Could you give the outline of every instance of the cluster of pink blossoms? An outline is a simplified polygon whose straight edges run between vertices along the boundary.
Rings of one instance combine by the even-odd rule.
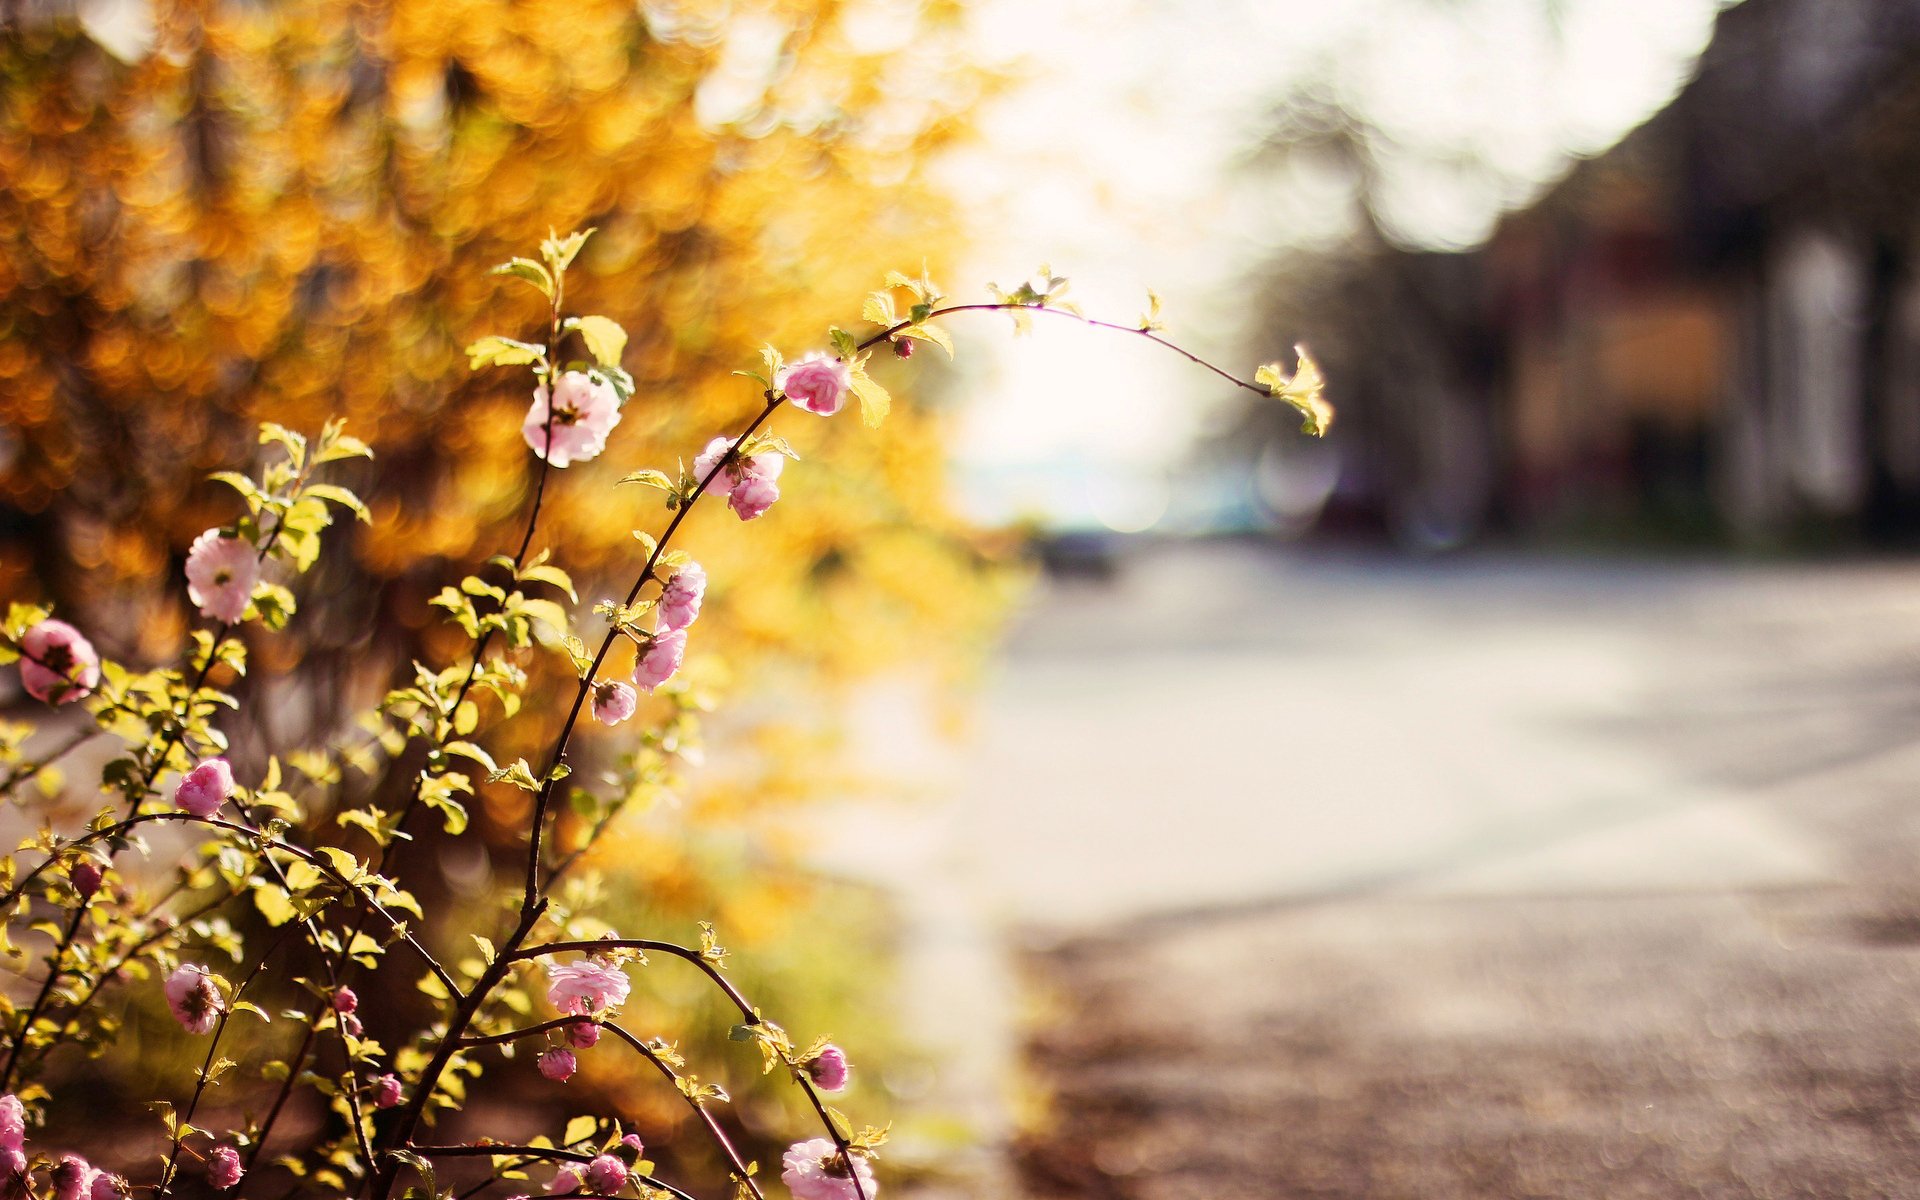
[[[21,1198],[32,1195],[25,1149],[25,1108],[14,1094],[0,1095],[0,1197]],[[56,1200],[125,1200],[131,1192],[125,1178],[94,1168],[82,1157],[70,1154],[61,1158],[49,1174]]]
[[[642,1139],[636,1134],[627,1134],[621,1140],[618,1153],[610,1152],[598,1154],[584,1164],[559,1168],[547,1186],[548,1196],[583,1194],[612,1197],[618,1195],[630,1182],[632,1175],[631,1163],[638,1161],[644,1151]],[[524,1193],[508,1200],[531,1200]]]
[[[630,993],[630,980],[618,964],[591,957],[571,963],[549,963],[546,968],[550,983],[547,1000],[564,1015],[575,1015],[584,1019],[564,1026],[565,1046],[551,1047],[536,1058],[536,1067],[544,1077],[555,1082],[566,1082],[577,1071],[578,1061],[572,1050],[589,1048],[598,1043],[600,1031],[597,1017],[623,1004]]]
[[[638,654],[631,684],[611,679],[595,684],[592,694],[592,715],[604,725],[617,725],[634,715],[639,699],[635,688],[649,693],[673,677],[684,663],[688,628],[699,615],[708,578],[698,563],[688,562],[666,581],[656,605],[657,625]]]

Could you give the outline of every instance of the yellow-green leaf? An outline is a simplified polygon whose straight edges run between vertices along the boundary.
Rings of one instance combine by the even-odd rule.
[[[619,324],[604,316],[590,315],[574,318],[570,324],[579,332],[589,351],[601,366],[618,367],[629,336]]]
[[[863,423],[870,428],[878,428],[890,410],[891,397],[885,389],[867,375],[862,367],[855,365],[851,371],[850,387],[861,406]]]

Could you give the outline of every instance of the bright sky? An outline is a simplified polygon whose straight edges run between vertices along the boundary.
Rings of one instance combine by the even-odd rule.
[[[1492,171],[1474,177],[1435,170],[1412,156],[1387,181],[1385,218],[1403,241],[1428,246],[1472,245],[1503,210],[1522,203],[1578,154],[1598,152],[1663,104],[1688,78],[1722,0],[982,0],[968,8],[979,55],[1019,67],[1029,77],[985,113],[980,145],[949,163],[952,185],[972,214],[979,259],[942,283],[952,295],[974,295],[989,280],[1011,287],[1042,260],[1073,280],[1072,296],[1092,315],[1130,322],[1144,307],[1149,285],[1164,297],[1171,335],[1208,354],[1232,353],[1241,272],[1287,241],[1338,237],[1351,211],[1343,186],[1325,178],[1260,176],[1241,164],[1273,102],[1296,82],[1317,77],[1405,144],[1485,159]],[[986,518],[1078,507],[1083,478],[1151,474],[1180,457],[1208,405],[1225,397],[1193,368],[1151,347],[1043,321],[1032,338],[1013,341],[999,322],[965,336],[980,370],[968,383],[957,454],[970,505]],[[1268,358],[1288,352],[1289,331],[1273,330]],[[1250,377],[1256,361],[1225,364]]]

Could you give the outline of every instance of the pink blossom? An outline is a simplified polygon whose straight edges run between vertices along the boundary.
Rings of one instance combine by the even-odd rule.
[[[851,385],[851,372],[847,363],[826,353],[817,351],[808,354],[798,361],[784,368],[776,380],[777,387],[793,402],[807,411],[826,417],[837,413],[843,405]]]
[[[353,1037],[361,1037],[364,1032],[363,1024],[357,1016],[349,1013],[343,1013],[338,1016],[339,1025],[344,1033]]]
[[[895,340],[892,344],[894,354],[901,359],[910,359],[913,353],[913,342],[911,338],[902,337]]]
[[[685,629],[669,629],[655,634],[652,641],[636,662],[632,678],[636,686],[649,693],[672,677],[680,668],[684,658],[687,637]]]
[[[568,1049],[555,1047],[548,1050],[539,1055],[536,1061],[537,1068],[542,1076],[551,1081],[565,1083],[577,1070],[577,1057]]]
[[[600,1040],[601,1029],[598,1023],[588,1020],[581,1020],[573,1023],[566,1027],[566,1039],[569,1046],[575,1049],[591,1048]]]
[[[197,964],[184,964],[171,973],[164,982],[165,997],[175,1019],[191,1034],[205,1034],[213,1029],[224,1008],[224,1001],[218,986],[204,967]]]
[[[596,684],[593,691],[592,710],[594,718],[607,726],[615,726],[630,718],[637,709],[637,695],[632,686],[618,681],[608,680]]]
[[[36,700],[59,705],[83,698],[92,692],[99,682],[99,658],[89,641],[72,626],[59,620],[47,619],[28,629],[21,638],[21,677],[24,688]]]
[[[211,817],[233,794],[233,779],[230,766],[224,758],[215,757],[201,762],[181,779],[176,789],[174,800],[178,807],[196,817]]]
[[[223,1144],[215,1147],[210,1153],[208,1161],[208,1180],[215,1188],[223,1190],[237,1186],[244,1174],[238,1151],[232,1146]]]
[[[94,1176],[90,1189],[89,1200],[125,1200],[131,1193],[125,1177],[98,1170]]]
[[[0,1095],[0,1149],[19,1151],[23,1147],[25,1132],[25,1113],[23,1103],[12,1093]]]
[[[620,1158],[612,1154],[601,1154],[592,1159],[585,1167],[585,1180],[593,1192],[604,1195],[616,1195],[628,1182],[628,1167]]]
[[[585,958],[572,963],[548,965],[546,969],[551,982],[547,999],[562,1013],[585,1015],[619,1006],[626,1000],[630,990],[630,981],[620,966],[592,958]]]
[[[97,862],[90,858],[82,857],[74,862],[69,871],[69,877],[77,893],[84,899],[89,898],[97,892],[103,879],[103,871]]]
[[[637,1161],[644,1150],[644,1143],[638,1134],[630,1133],[622,1137],[620,1145],[631,1152],[633,1159]]]
[[[583,1191],[580,1176],[574,1167],[564,1167],[556,1172],[547,1189],[549,1194],[562,1194]]]
[[[28,1188],[27,1159],[23,1149],[0,1147],[0,1198],[7,1200],[26,1200],[30,1195]]]
[[[854,1178],[848,1171],[846,1162],[833,1140],[816,1138],[795,1144],[784,1154],[782,1179],[797,1200],[857,1200],[862,1193],[870,1200],[875,1197],[877,1191],[869,1165],[862,1156],[852,1155],[853,1170],[858,1174],[860,1190],[856,1190]]]
[[[751,520],[763,514],[779,497],[777,480],[785,466],[785,456],[777,452],[764,452],[742,460],[737,457],[714,475],[706,490],[710,494],[727,497],[730,506],[741,520]],[[715,438],[695,461],[694,474],[697,479],[705,479],[721,461],[732,443],[727,438]]]
[[[813,1083],[823,1091],[838,1092],[845,1088],[850,1078],[850,1070],[845,1054],[839,1047],[830,1044],[824,1047],[803,1065]]]
[[[186,562],[189,597],[203,616],[229,624],[240,621],[248,607],[253,589],[259,578],[258,552],[254,546],[243,539],[225,536],[217,529],[208,529],[191,544]]]
[[[51,1172],[50,1177],[55,1189],[54,1200],[89,1200],[91,1189],[97,1173],[85,1159],[77,1155],[70,1154],[63,1157]]]
[[[785,462],[784,455],[757,455],[752,461],[754,469],[741,478],[729,496],[728,505],[742,521],[751,520],[765,513],[781,496],[777,481]]]
[[[389,1109],[399,1106],[403,1100],[402,1086],[396,1075],[387,1072],[374,1081],[374,1104],[377,1109]]]
[[[523,423],[523,436],[531,449],[554,466],[564,468],[577,461],[590,461],[605,449],[608,436],[621,419],[618,396],[611,385],[581,372],[567,372],[560,376],[553,403],[550,407],[545,383],[535,389],[534,400]],[[550,438],[550,454],[546,452]]]
[[[707,582],[706,572],[697,562],[689,562],[680,568],[665,584],[659,599],[658,610],[661,627],[668,629],[686,629],[699,617]]]
[[[350,987],[342,986],[336,990],[331,1000],[331,1006],[337,1013],[346,1014],[352,1014],[356,1012],[359,1005],[357,995]]]

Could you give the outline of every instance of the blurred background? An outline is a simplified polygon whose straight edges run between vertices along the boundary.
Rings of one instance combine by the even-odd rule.
[[[1020,339],[992,315],[884,375],[900,402],[884,431],[787,421],[803,459],[770,517],[696,516],[689,541],[716,582],[693,668],[720,701],[700,770],[629,818],[601,863],[612,925],[674,937],[716,919],[747,984],[798,1033],[832,1032],[857,1061],[856,1115],[898,1121],[883,1176],[902,1193],[1052,1197],[1920,1195],[1920,887],[1915,884],[1920,534],[1920,5],[1908,0],[1078,0],[280,4],[17,1],[0,9],[0,569],[8,596],[56,599],[132,661],[168,656],[187,625],[178,567],[194,533],[231,515],[204,472],[251,458],[254,420],[310,425],[339,410],[381,455],[358,481],[377,518],[312,584],[311,619],[262,644],[240,753],[257,761],[377,697],[403,663],[456,652],[422,601],[511,540],[530,494],[518,382],[465,375],[462,344],[539,318],[484,271],[554,228],[594,225],[577,300],[628,324],[637,393],[607,457],[567,473],[540,534],[598,596],[629,568],[628,529],[659,524],[657,507],[607,488],[626,469],[671,463],[746,410],[732,371],[765,340],[799,353],[894,268],[969,298],[1051,263],[1090,314],[1127,323],[1159,292],[1173,338],[1245,375],[1302,341],[1323,361],[1339,418],[1324,441],[1154,347],[1048,320]],[[695,995],[653,980],[665,1026],[734,1090],[750,1136],[777,1146],[796,1121]],[[610,1071],[590,1082],[686,1169],[712,1168],[665,1099]],[[511,795],[487,794],[481,823],[504,853],[527,814]],[[472,889],[473,863],[443,858],[446,893]]]

